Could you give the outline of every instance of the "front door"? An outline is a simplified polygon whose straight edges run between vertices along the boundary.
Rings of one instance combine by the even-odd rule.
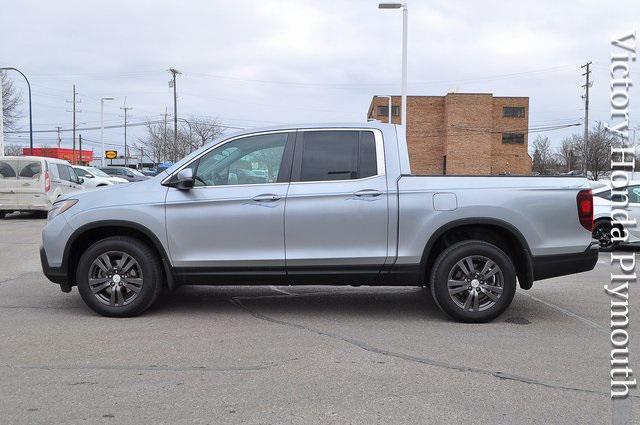
[[[60,187],[62,194],[70,193],[76,191],[82,190],[83,188],[80,184],[79,179],[75,171],[71,166],[64,164],[60,163],[56,164],[59,178],[58,183]]]
[[[387,257],[388,194],[381,134],[378,130],[365,129],[361,130],[307,130],[298,132],[291,183],[287,197],[285,212],[285,240],[288,278],[294,282],[318,283],[322,280],[332,283],[346,281],[363,280],[365,284],[377,276]]]
[[[195,177],[195,185],[191,190],[168,189],[166,201],[166,221],[168,245],[172,262],[180,278],[187,283],[229,283],[241,281],[245,283],[260,283],[283,280],[285,276],[284,225],[284,204],[289,183],[291,159],[295,132],[276,132],[235,138],[207,152],[189,164]],[[254,276],[263,276],[262,280],[256,280]]]

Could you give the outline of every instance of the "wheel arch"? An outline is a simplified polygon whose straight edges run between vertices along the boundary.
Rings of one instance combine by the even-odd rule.
[[[513,260],[521,289],[531,289],[533,282],[533,268],[530,248],[524,236],[516,227],[502,220],[493,218],[471,218],[455,220],[440,227],[431,236],[424,247],[421,262],[427,280],[430,275],[432,265],[439,254],[451,244],[464,240],[479,239],[492,243],[502,249]]]
[[[75,230],[70,237],[66,244],[63,256],[63,264],[66,270],[68,282],[75,282],[75,275],[78,261],[84,250],[97,241],[113,236],[126,236],[138,239],[145,243],[155,250],[161,262],[166,285],[172,290],[175,286],[175,281],[166,250],[156,235],[148,228],[138,223],[124,220],[101,220],[84,225]]]

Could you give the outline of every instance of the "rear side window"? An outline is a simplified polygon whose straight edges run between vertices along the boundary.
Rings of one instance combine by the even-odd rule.
[[[0,179],[15,178],[17,177],[17,173],[16,169],[18,168],[18,160],[0,160]]]
[[[323,181],[356,179],[377,175],[375,139],[373,133],[369,131],[337,131],[308,131],[303,133],[302,152],[300,163],[300,181]]]
[[[42,164],[38,161],[24,162],[26,161],[20,161],[20,168],[19,176],[22,178],[38,178],[42,172]]]

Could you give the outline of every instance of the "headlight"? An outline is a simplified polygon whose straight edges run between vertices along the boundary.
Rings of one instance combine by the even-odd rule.
[[[79,201],[76,199],[66,199],[68,200],[59,201],[54,203],[51,210],[49,212],[47,217],[48,221],[52,220],[56,216],[63,213],[75,205]]]

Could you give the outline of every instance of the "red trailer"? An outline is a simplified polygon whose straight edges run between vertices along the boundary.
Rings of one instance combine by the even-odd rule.
[[[30,155],[54,158],[66,160],[73,164],[90,164],[93,159],[93,150],[82,150],[82,153],[78,150],[75,151],[75,158],[73,149],[56,147],[54,148],[33,148],[33,153],[30,153],[30,148],[23,148],[23,155]]]

